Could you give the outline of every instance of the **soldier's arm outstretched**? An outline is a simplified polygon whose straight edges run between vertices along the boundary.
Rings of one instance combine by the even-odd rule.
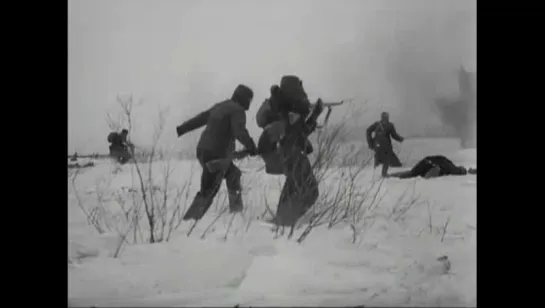
[[[257,149],[254,140],[250,136],[248,131],[246,127],[246,115],[244,110],[240,109],[241,110],[235,110],[231,115],[231,127],[233,136],[248,150],[252,153],[256,153]]]
[[[375,130],[376,130],[378,123],[379,122],[375,122],[367,128],[366,133],[366,137],[369,148],[372,149],[374,148],[373,136],[372,135]]]
[[[400,136],[397,132],[393,123],[392,122],[391,127],[390,134],[393,139],[399,142],[403,142],[404,138]]]
[[[177,127],[176,129],[178,137],[179,137],[185,134],[194,130],[202,127],[207,124],[208,119],[210,114],[210,110],[207,110],[186,121],[182,124],[178,126]]]

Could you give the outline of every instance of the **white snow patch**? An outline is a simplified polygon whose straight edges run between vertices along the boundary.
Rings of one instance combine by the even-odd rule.
[[[243,178],[245,189],[244,201],[247,208],[244,219],[237,215],[225,241],[224,237],[230,217],[221,217],[203,239],[199,238],[221,209],[218,200],[188,238],[190,223],[186,221],[167,243],[127,245],[117,259],[112,257],[121,238],[114,230],[101,235],[89,226],[76,201],[73,190],[69,189],[69,271],[69,302],[71,306],[129,306],[133,307],[168,306],[233,306],[237,304],[259,306],[342,306],[355,305],[380,306],[476,306],[476,176],[447,177],[430,180],[421,179],[411,180],[388,179],[383,183],[384,196],[382,204],[368,217],[369,223],[353,245],[351,229],[345,226],[315,228],[301,245],[294,241],[303,230],[297,230],[293,239],[275,238],[269,228],[250,221],[265,212],[265,199],[274,212],[283,178],[248,169]],[[112,174],[108,164],[99,164],[76,179],[77,188],[85,205],[96,205],[96,193],[103,193],[108,206],[114,206],[113,194],[139,188],[131,165],[125,165],[119,174]],[[173,161],[172,188],[180,187],[187,180],[193,182],[189,200],[198,189],[200,171],[197,162]],[[412,189],[422,198],[398,220],[389,217],[395,202],[404,191]],[[430,152],[417,155],[445,154],[457,163],[476,163],[476,149],[444,153]],[[443,263],[436,259],[441,256],[447,256],[451,266],[446,272]],[[363,185],[369,182],[374,171],[368,170],[361,180]],[[159,182],[164,165],[158,163],[154,170]],[[446,234],[442,235],[441,228],[448,221]],[[217,199],[224,198],[224,185]],[[320,183],[324,188],[331,183]]]

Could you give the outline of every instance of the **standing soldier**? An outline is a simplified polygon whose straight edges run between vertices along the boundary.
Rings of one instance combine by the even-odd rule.
[[[262,105],[256,116],[258,126],[264,129],[258,143],[259,153],[265,161],[267,174],[284,174],[286,178],[280,197],[274,222],[281,226],[293,226],[317,200],[319,194],[318,183],[307,155],[314,151],[308,137],[316,127],[316,121],[323,108],[321,100],[319,100],[311,115],[311,106],[301,80],[296,76],[282,76],[280,86],[275,85],[271,87],[271,96]]]
[[[395,128],[394,124],[389,121],[389,115],[386,111],[381,114],[381,120],[374,123],[367,128],[367,141],[370,149],[375,152],[374,159],[374,165],[375,169],[378,165],[382,164],[382,170],[381,174],[384,178],[388,176],[388,167],[401,167],[402,164],[396,154],[394,153],[391,139],[394,139],[399,142],[403,142],[404,138],[399,136]]]
[[[241,171],[231,162],[225,170],[212,171],[205,167],[207,163],[215,160],[228,158],[235,149],[235,139],[239,141],[252,156],[257,155],[257,148],[246,127],[246,113],[253,98],[253,91],[245,85],[238,85],[231,98],[214,105],[209,109],[188,120],[176,128],[178,137],[206,125],[198,143],[196,151],[197,158],[203,169],[201,179],[201,186],[190,207],[182,219],[187,220],[193,219],[200,220],[208,210],[219,190],[222,180],[225,179],[228,191],[229,207],[232,213],[242,211],[243,205],[241,195],[242,188],[240,183]]]

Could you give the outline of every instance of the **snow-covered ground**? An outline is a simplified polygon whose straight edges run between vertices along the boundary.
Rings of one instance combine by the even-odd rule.
[[[341,223],[330,228],[325,225],[314,228],[300,245],[296,241],[306,226],[296,231],[292,239],[275,236],[270,227],[257,219],[266,212],[266,203],[274,209],[284,177],[268,175],[242,162],[245,210],[243,216],[235,216],[228,233],[227,229],[232,216],[224,214],[213,224],[225,203],[224,184],[214,205],[188,237],[188,231],[192,223],[184,222],[171,236],[168,242],[126,245],[117,253],[121,232],[111,218],[101,234],[88,223],[80,205],[89,213],[99,204],[109,213],[113,213],[139,190],[138,178],[132,165],[123,166],[123,171],[112,174],[112,163],[104,161],[78,175],[74,182],[69,180],[69,302],[71,306],[174,306],[347,306],[351,305],[386,306],[476,306],[476,175],[410,180],[386,179],[379,188],[376,200],[381,201],[367,209],[359,225],[355,243],[350,225]],[[444,154],[458,164],[476,167],[476,150],[462,150],[451,140],[406,140],[400,157],[415,163],[425,155]],[[198,188],[200,169],[195,161],[171,161],[173,170],[168,186],[169,193],[191,182],[188,192],[178,203],[182,206],[191,201]],[[347,173],[347,168],[332,171],[320,184],[323,197],[338,187],[341,175]],[[359,192],[377,183],[379,171],[371,168],[364,171],[357,179]],[[152,167],[159,187],[166,162],[158,162]],[[436,260],[447,255],[448,261]],[[142,165],[143,170],[148,173],[148,166]]]

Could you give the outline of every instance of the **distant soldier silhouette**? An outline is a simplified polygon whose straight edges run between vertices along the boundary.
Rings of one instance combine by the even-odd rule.
[[[133,147],[131,143],[127,141],[128,131],[127,129],[124,129],[120,132],[122,133],[112,132],[109,134],[107,139],[110,144],[109,149],[110,155],[114,160],[122,165],[128,162],[132,156],[130,152],[129,153],[129,148]]]
[[[396,154],[394,153],[391,139],[394,139],[399,142],[403,142],[404,138],[399,135],[396,130],[394,124],[389,121],[389,115],[386,111],[381,114],[381,120],[376,122],[369,126],[366,132],[367,141],[370,149],[374,151],[374,165],[375,169],[378,165],[382,164],[382,170],[381,174],[383,177],[387,177],[389,167],[401,167],[402,164]]]

